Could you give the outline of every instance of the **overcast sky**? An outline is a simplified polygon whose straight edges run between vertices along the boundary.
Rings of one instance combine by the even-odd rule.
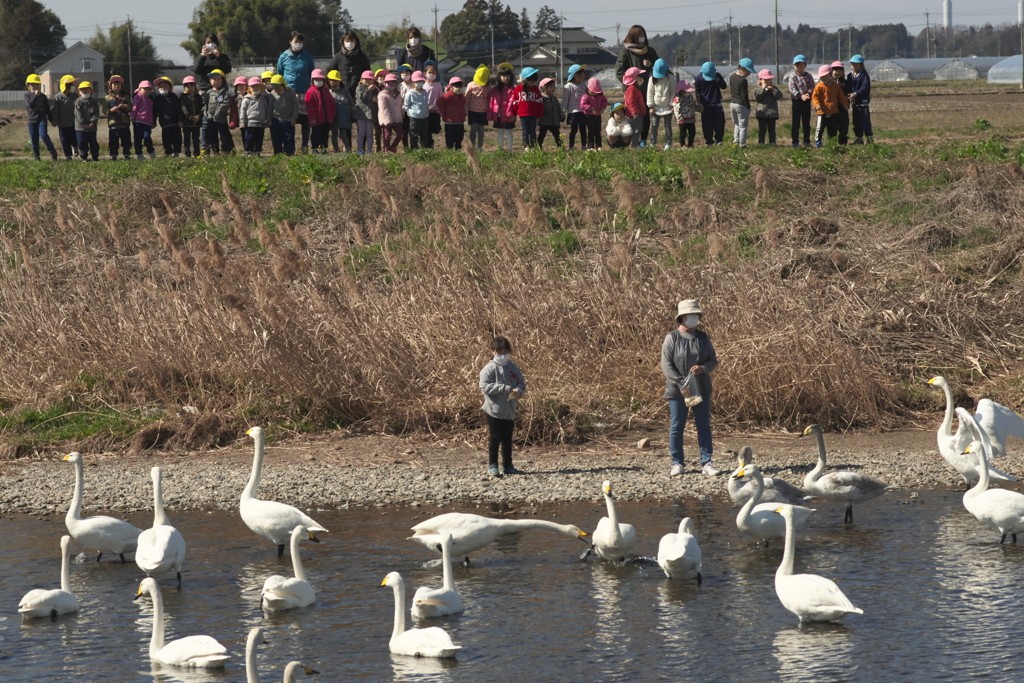
[[[643,24],[650,35],[706,27],[709,20],[718,25],[725,25],[731,12],[733,25],[753,24],[772,25],[773,3],[767,0],[705,0],[679,5],[669,0],[656,0],[625,11],[619,8],[623,3],[612,0],[589,0],[585,10],[577,3],[559,3],[552,0],[508,1],[517,12],[525,5],[532,19],[540,7],[546,4],[564,13],[566,26],[579,25],[606,39],[609,46],[616,42],[616,23],[622,23],[621,36],[632,23]],[[925,11],[931,12],[931,24],[941,24],[942,8],[939,0],[894,3],[890,0],[848,0],[834,3],[779,0],[779,22],[784,26],[802,23],[833,29],[843,26],[903,22],[914,34],[925,27]],[[186,37],[195,4],[190,0],[163,3],[139,3],[131,9],[132,18],[138,27],[152,37],[161,57],[185,64],[188,54],[178,46]],[[40,0],[59,15],[69,32],[67,42],[85,41],[95,33],[96,27],[124,21],[126,4],[116,0]],[[362,3],[362,8],[347,3],[357,27],[380,29],[404,15],[420,26],[432,26],[434,22],[433,4],[396,0],[392,2]],[[1017,0],[967,2],[953,0],[953,21],[959,25],[1017,23]],[[460,9],[461,3],[450,0],[438,0],[438,20]],[[282,35],[282,50],[287,42]]]

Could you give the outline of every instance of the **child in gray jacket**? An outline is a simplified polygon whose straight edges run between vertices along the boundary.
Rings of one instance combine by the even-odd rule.
[[[249,91],[241,100],[239,107],[239,122],[243,132],[244,150],[246,155],[260,156],[263,148],[265,130],[270,127],[274,108],[274,98],[265,91],[262,81],[259,77],[253,76],[248,81]]]
[[[764,69],[759,72],[758,86],[754,89],[754,95],[756,102],[756,117],[758,124],[758,143],[764,145],[767,136],[770,146],[776,146],[776,123],[779,118],[779,107],[778,102],[782,97],[782,91],[773,84],[774,73],[768,69]]]
[[[510,359],[512,350],[508,338],[499,336],[494,338],[489,346],[494,356],[481,370],[479,385],[484,397],[483,409],[485,413],[490,433],[489,446],[489,473],[493,476],[500,476],[498,466],[498,452],[500,444],[502,455],[502,474],[522,474],[512,465],[512,437],[516,410],[518,401],[526,392],[525,380],[521,371]]]

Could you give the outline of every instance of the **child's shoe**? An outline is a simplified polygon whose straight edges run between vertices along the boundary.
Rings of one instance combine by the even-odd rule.
[[[488,469],[490,476],[495,477],[500,477],[501,475],[497,466],[491,465]]]
[[[671,143],[667,143],[664,147],[663,149],[668,152],[671,148]]]

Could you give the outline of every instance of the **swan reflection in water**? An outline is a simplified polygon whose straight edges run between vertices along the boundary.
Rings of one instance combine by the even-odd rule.
[[[140,671],[141,675],[150,674],[153,678],[154,683],[217,683],[231,680],[237,672],[195,669],[182,669],[153,662],[150,671]]]
[[[391,655],[394,682],[401,681],[415,680],[419,682],[448,680],[446,672],[458,666],[458,660],[453,658],[413,657],[398,655]]]
[[[600,650],[607,655],[625,655],[628,651],[629,636],[624,630],[625,624],[620,603],[620,583],[624,576],[635,572],[635,567],[630,565],[619,565],[614,563],[602,562],[595,565],[591,574],[593,589],[593,608],[598,617],[596,624],[595,640],[601,645]]]
[[[853,631],[843,625],[830,623],[789,627],[776,632],[773,643],[773,653],[778,664],[776,679],[785,683],[812,682],[827,680],[851,680],[857,674],[852,655],[854,647]]]

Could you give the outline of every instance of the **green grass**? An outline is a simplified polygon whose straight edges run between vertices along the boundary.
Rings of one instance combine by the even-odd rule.
[[[124,439],[156,418],[144,415],[140,411],[124,412],[105,406],[83,406],[71,399],[65,399],[42,410],[26,409],[8,415],[0,414],[0,434],[4,435],[6,440],[25,445],[51,444],[73,440],[79,440],[99,434],[109,434],[115,438]]]

